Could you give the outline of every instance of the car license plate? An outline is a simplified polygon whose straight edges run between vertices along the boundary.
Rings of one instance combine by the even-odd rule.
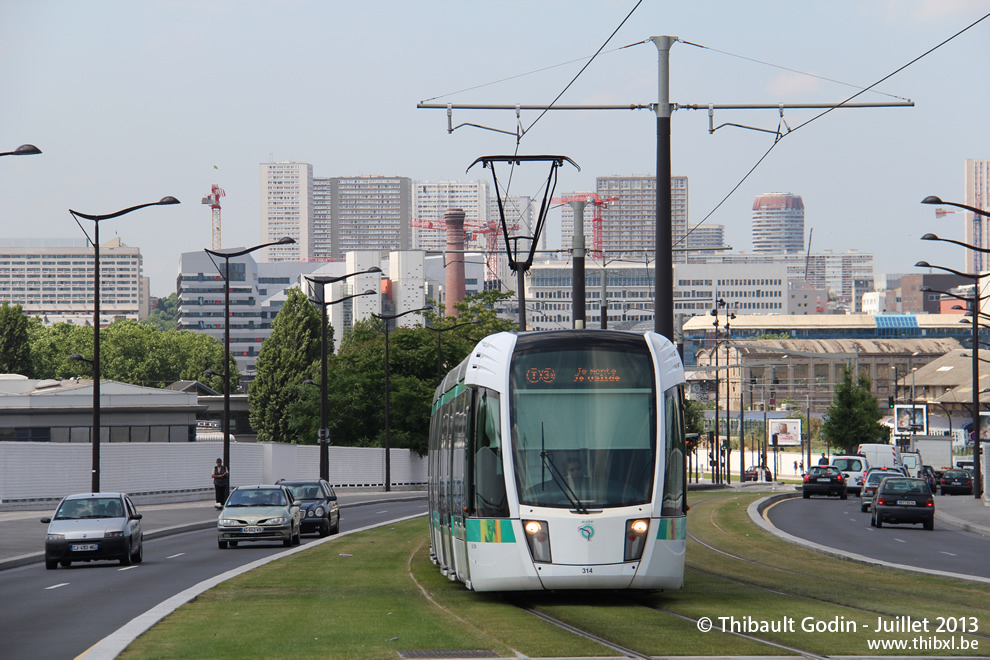
[[[96,551],[98,547],[97,544],[74,544],[70,546],[70,550],[74,552],[79,552]]]
[[[816,480],[820,483],[828,483],[832,480],[828,478],[819,478]]]
[[[260,533],[264,530],[260,527],[254,526],[252,527],[246,527],[242,529],[243,533],[253,534]]]
[[[912,506],[916,504],[913,500],[897,500],[897,504],[900,505],[908,506]]]

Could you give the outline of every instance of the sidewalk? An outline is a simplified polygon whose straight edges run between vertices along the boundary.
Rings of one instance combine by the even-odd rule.
[[[53,507],[44,510],[0,512],[0,570],[33,563],[41,563],[43,559],[45,537],[48,525],[40,522],[40,518],[52,516]],[[137,511],[143,515],[142,524],[145,540],[196,529],[215,528],[218,512],[214,507],[214,501],[210,499],[176,503],[137,505]],[[427,498],[426,491],[337,491],[337,495],[343,518],[352,507],[389,501],[404,501]]]

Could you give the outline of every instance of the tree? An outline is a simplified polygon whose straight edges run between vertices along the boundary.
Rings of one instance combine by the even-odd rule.
[[[154,309],[148,317],[140,321],[140,323],[154,327],[162,331],[174,330],[177,329],[178,314],[178,306],[177,293],[173,292],[168,296],[163,298],[159,298]]]
[[[0,373],[7,374],[17,374],[33,378],[34,373],[29,336],[29,320],[23,313],[21,305],[10,305],[5,301],[0,308]]]
[[[257,375],[249,387],[250,423],[258,431],[258,441],[297,442],[300,438],[293,433],[293,426],[298,427],[298,422],[290,426],[289,406],[298,401],[300,394],[296,386],[312,376],[314,363],[320,359],[321,351],[320,314],[300,289],[293,288],[272,324],[272,335],[263,342],[257,365]]]
[[[871,382],[868,376],[862,373],[854,383],[852,370],[848,366],[844,368],[840,383],[836,387],[833,403],[825,414],[820,434],[833,452],[849,453],[854,451],[859,444],[870,443],[887,442],[888,430],[878,422],[881,416],[876,398],[871,394]]]

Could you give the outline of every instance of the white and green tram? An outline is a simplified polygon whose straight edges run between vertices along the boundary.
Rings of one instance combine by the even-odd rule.
[[[430,430],[429,477],[431,557],[445,575],[477,591],[585,589],[675,589],[682,588],[686,545],[686,490],[683,401],[684,368],[675,346],[659,334],[588,330],[494,334],[480,341],[467,358],[448,374],[435,393]]]

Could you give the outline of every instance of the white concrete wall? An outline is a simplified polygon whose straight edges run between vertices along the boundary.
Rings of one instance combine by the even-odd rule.
[[[180,493],[202,490],[212,493],[211,469],[223,452],[221,443],[107,443],[100,446],[100,485],[102,491],[122,491],[133,495],[157,493]],[[88,491],[91,486],[92,450],[90,444],[2,442],[0,446],[0,503],[59,498],[67,494]],[[279,479],[314,479],[319,477],[319,450],[318,446],[265,443],[231,443],[231,486],[273,482]],[[384,488],[384,450],[372,448],[329,447],[330,483],[339,488]],[[392,449],[390,465],[392,488],[426,487],[427,460],[406,449]]]

